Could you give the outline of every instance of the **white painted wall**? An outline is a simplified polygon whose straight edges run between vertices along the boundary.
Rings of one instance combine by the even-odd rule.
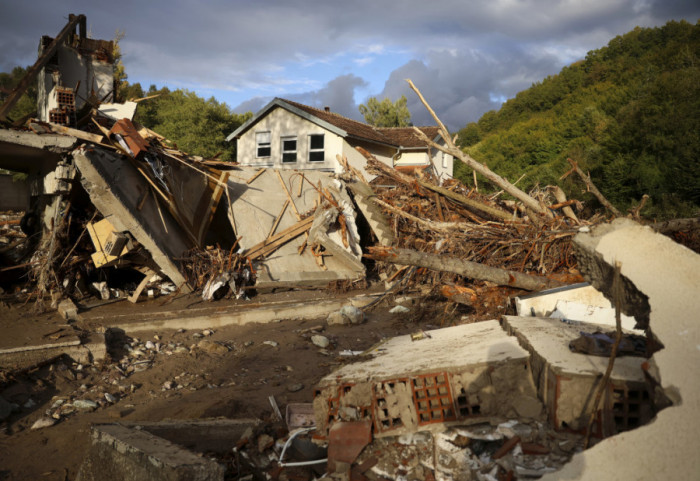
[[[321,127],[282,108],[277,107],[262,118],[242,135],[237,141],[237,159],[240,164],[245,166],[268,167],[303,170],[325,170],[337,172],[340,168],[335,156],[343,151],[344,138],[326,130]],[[309,162],[309,134],[324,134],[324,162]],[[282,148],[281,137],[297,136],[297,163],[282,163]],[[271,157],[257,158],[256,132],[270,131],[271,135]]]

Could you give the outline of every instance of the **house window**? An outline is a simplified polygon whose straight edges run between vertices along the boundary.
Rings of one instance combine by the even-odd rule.
[[[282,155],[282,163],[293,163],[297,162],[297,137],[281,137]]]
[[[324,134],[311,134],[309,137],[309,162],[325,162],[324,141]]]
[[[442,152],[442,167],[446,169],[448,166],[448,154],[447,154],[444,152]]]
[[[271,134],[268,130],[268,132],[256,132],[256,149],[257,153],[256,156],[257,158],[270,157],[271,155]]]

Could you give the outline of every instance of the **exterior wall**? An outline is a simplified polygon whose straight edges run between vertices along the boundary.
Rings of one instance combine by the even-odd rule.
[[[112,63],[93,58],[88,55],[83,56],[75,49],[66,45],[60,45],[56,53],[58,69],[61,75],[61,86],[73,88],[80,82],[76,97],[76,109],[80,109],[84,103],[84,99],[88,99],[91,91],[95,87],[97,97],[104,102],[111,102],[113,85],[113,75],[114,67]],[[38,77],[38,114],[41,121],[49,121],[50,104],[55,104],[55,99],[49,98],[55,85],[52,77],[52,63],[40,70]]]
[[[282,168],[283,169],[339,171],[339,165],[335,157],[344,150],[344,138],[326,130],[321,127],[286,110],[278,107],[262,118],[237,140],[238,162],[245,166]],[[324,154],[325,160],[321,162],[309,162],[309,138],[310,134],[324,134]],[[297,136],[297,162],[282,163],[282,143],[280,139],[287,136]],[[257,158],[256,132],[271,132],[271,157]]]
[[[431,154],[434,166],[437,171],[437,175],[441,182],[447,179],[453,178],[453,171],[454,161],[453,156],[442,152],[442,151],[432,148],[431,150]]]
[[[402,151],[400,155],[396,158],[395,162],[395,166],[404,166],[429,165],[427,154],[425,151]]]

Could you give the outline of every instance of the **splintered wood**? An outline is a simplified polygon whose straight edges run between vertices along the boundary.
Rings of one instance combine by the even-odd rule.
[[[369,248],[366,257],[379,261],[385,269],[389,263],[422,267],[413,277],[420,277],[420,283],[437,286],[471,283],[478,280],[519,289],[537,290],[581,280],[571,244],[572,237],[578,232],[579,220],[575,222],[569,217],[551,217],[536,214],[537,220],[525,217],[515,203],[496,200],[468,189],[456,180],[449,180],[441,186],[424,174],[418,178],[405,175],[390,168],[363,151],[368,159],[368,171],[382,178],[381,184],[391,187],[375,187],[375,201],[391,219],[397,240],[393,248]]]

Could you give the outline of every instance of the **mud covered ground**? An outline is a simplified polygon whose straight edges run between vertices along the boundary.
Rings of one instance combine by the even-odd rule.
[[[391,303],[381,305],[367,314],[366,324],[352,326],[327,326],[325,317],[313,320],[280,319],[266,324],[250,324],[210,330],[164,330],[138,333],[137,337],[108,332],[109,355],[105,362],[81,365],[65,358],[24,373],[0,371],[0,397],[14,404],[15,411],[0,426],[0,480],[57,480],[74,479],[89,444],[90,424],[120,421],[157,421],[165,419],[196,419],[218,417],[271,419],[272,411],[268,398],[273,395],[283,412],[287,403],[312,402],[314,386],[321,378],[352,358],[340,355],[342,350],[363,351],[385,338],[470,321],[452,306],[425,302],[411,306],[408,314],[388,314]],[[1,344],[23,344],[69,326],[54,313],[35,315],[30,306],[4,302],[2,306],[0,326],[6,334]],[[164,308],[153,302],[134,305],[123,302],[100,308],[114,314],[148,316],[149,309]],[[73,329],[100,330],[99,316],[87,315],[69,327]],[[194,296],[166,306],[183,314],[202,305]],[[325,350],[313,344],[310,338],[316,334],[326,336],[332,342]],[[38,429],[31,428],[41,418],[58,420],[55,425]],[[317,294],[301,291],[282,295],[301,300]],[[87,406],[78,409],[79,400],[88,401]]]

